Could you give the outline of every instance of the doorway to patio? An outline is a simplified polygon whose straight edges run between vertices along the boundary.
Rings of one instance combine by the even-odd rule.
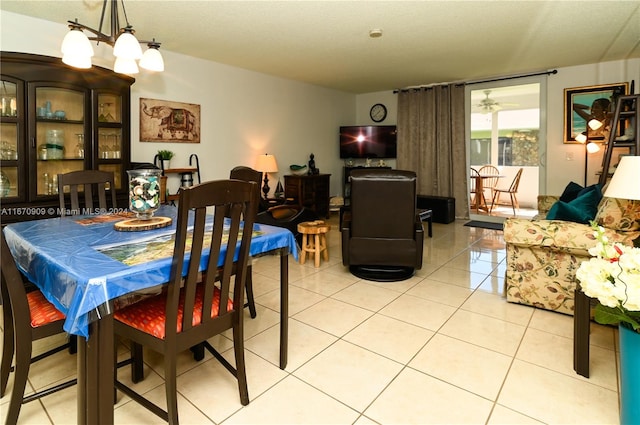
[[[473,183],[480,181],[486,182],[480,192],[471,194],[470,218],[474,220],[493,221],[503,221],[505,217],[513,217],[512,199],[508,193],[502,193],[498,203],[491,205],[494,198],[494,188],[507,189],[511,186],[519,170],[523,169],[513,199],[517,202],[516,217],[531,217],[537,213],[537,197],[544,183],[544,160],[546,141],[544,114],[545,77],[538,76],[514,80],[508,80],[475,84],[467,86],[465,95],[467,108],[467,154],[470,175],[472,167],[477,170],[489,165],[497,168],[499,177],[494,179],[474,179]]]

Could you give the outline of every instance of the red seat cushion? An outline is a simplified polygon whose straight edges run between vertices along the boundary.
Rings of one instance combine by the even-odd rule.
[[[113,314],[115,319],[127,325],[160,339],[165,339],[165,327],[166,291],[159,295],[149,298],[117,311]],[[201,322],[204,290],[203,285],[198,285],[197,289],[192,322],[194,326]],[[179,308],[176,329],[179,334],[182,330],[182,321],[184,310],[184,292],[181,291],[179,303]],[[220,299],[220,290],[216,287],[214,290],[211,313],[212,318],[218,315]],[[233,310],[233,301],[229,298],[227,311]]]
[[[51,323],[65,319],[65,315],[61,312],[51,303],[45,298],[41,291],[38,290],[27,293],[27,300],[29,305],[31,321],[31,327],[36,328]]]

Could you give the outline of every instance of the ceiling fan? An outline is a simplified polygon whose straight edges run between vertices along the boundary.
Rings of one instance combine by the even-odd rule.
[[[491,90],[483,90],[486,97],[476,104],[474,106],[478,108],[485,113],[495,112],[501,110],[503,106],[512,105],[514,106],[518,104],[508,103],[502,103],[490,98]]]

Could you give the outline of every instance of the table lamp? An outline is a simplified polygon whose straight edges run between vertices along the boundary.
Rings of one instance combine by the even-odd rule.
[[[605,191],[604,196],[614,198],[630,200],[640,200],[640,174],[640,156],[623,156],[617,166],[612,178]],[[634,247],[640,247],[640,236],[633,241]]]
[[[268,185],[268,173],[273,173],[278,172],[277,163],[274,155],[266,154],[258,156],[256,163],[255,169],[263,173],[264,177],[263,181],[264,183],[262,189],[264,195],[264,199],[267,199],[270,188]]]
[[[640,156],[623,156],[618,164],[611,180],[605,191],[604,196],[609,197],[630,200],[640,200]]]

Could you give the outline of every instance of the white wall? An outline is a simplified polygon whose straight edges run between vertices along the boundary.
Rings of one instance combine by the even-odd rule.
[[[628,60],[608,62],[564,68],[558,68],[558,74],[548,77],[547,134],[547,194],[560,194],[568,182],[572,180],[580,184],[584,183],[584,146],[580,144],[564,144],[564,89],[577,87],[635,81],[635,92],[639,93],[640,75],[640,57]],[[588,183],[592,184],[597,182],[597,178],[594,173],[601,168],[602,154],[590,156],[588,171],[590,176]]]
[[[355,108],[356,116],[355,121],[351,125],[397,125],[397,95],[390,91],[383,91],[381,92],[375,92],[357,95]],[[379,103],[384,104],[387,109],[387,117],[381,122],[377,123],[371,120],[370,115],[370,110],[372,106]],[[386,165],[396,168],[396,159],[385,160]],[[356,165],[364,165],[365,161],[363,158],[362,160],[356,160]]]
[[[253,166],[257,155],[267,153],[275,154],[280,172],[269,175],[271,191],[275,189],[277,179],[289,173],[289,164],[307,164],[310,153],[314,153],[316,165],[322,173],[331,173],[331,195],[341,194],[342,166],[338,149],[338,127],[354,123],[355,117],[355,95],[280,78],[161,50],[165,61],[165,72],[156,74],[141,72],[132,87],[131,152],[133,161],[151,162],[158,149],[171,149],[177,154],[172,161],[172,167],[187,166],[190,154],[195,153],[199,156],[202,180],[207,180],[228,177],[229,170],[236,165]],[[139,101],[140,97],[201,104],[201,144],[139,142]],[[68,30],[66,25],[1,11],[0,50],[31,53],[60,57],[60,43]],[[96,49],[95,65],[112,68],[112,49],[107,47]],[[178,189],[179,182],[178,177],[169,183],[171,191]],[[29,28],[29,34],[25,37],[24,28]]]
[[[546,134],[547,140],[547,152],[546,156],[547,174],[545,180],[547,194],[560,195],[567,184],[572,180],[580,184],[584,183],[584,146],[580,144],[563,144],[564,102],[564,89],[577,87],[635,81],[635,93],[640,92],[640,58],[563,68],[557,68],[558,73],[547,78],[547,102],[546,106],[547,122]],[[356,99],[356,118],[360,124],[370,123],[369,110],[374,103],[383,102],[389,110],[389,117],[384,123],[395,124],[397,109],[397,96],[390,91],[358,95]],[[589,156],[589,185],[597,182],[596,171],[601,167],[602,153]],[[522,205],[528,204],[535,205],[535,196],[530,199],[523,199]],[[530,181],[536,176],[523,174],[522,185],[526,181]],[[524,186],[520,186],[526,191]]]

